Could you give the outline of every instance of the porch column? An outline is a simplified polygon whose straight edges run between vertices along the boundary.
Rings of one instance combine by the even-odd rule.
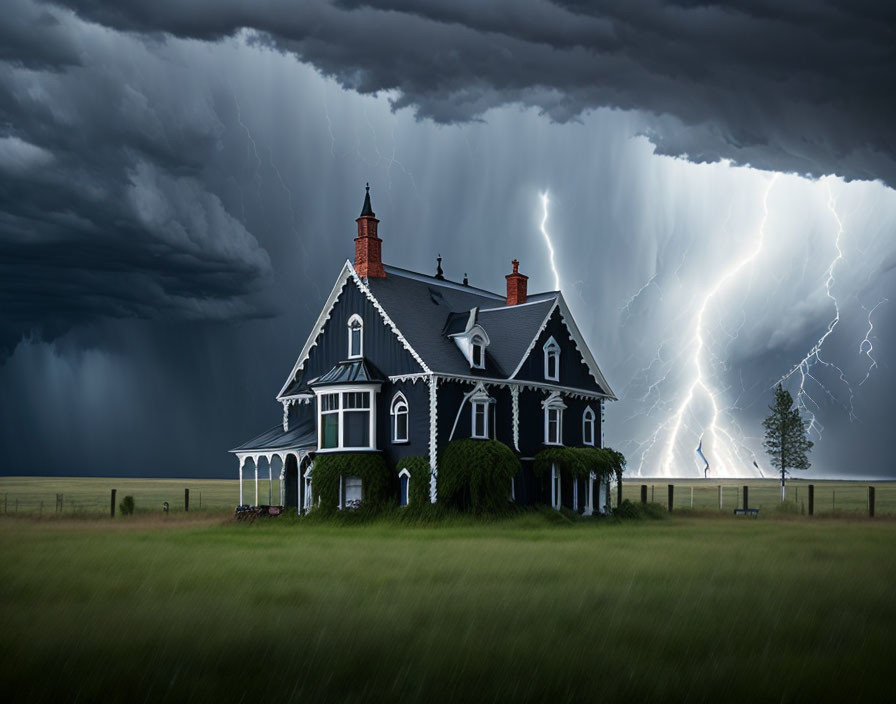
[[[257,506],[258,504],[258,458],[256,458],[255,463],[255,469],[254,473],[255,483],[255,501],[254,505]]]
[[[273,495],[272,472],[272,461],[270,456],[268,460],[269,468],[269,505],[273,505]]]
[[[243,470],[245,458],[239,458],[239,505],[243,506]]]

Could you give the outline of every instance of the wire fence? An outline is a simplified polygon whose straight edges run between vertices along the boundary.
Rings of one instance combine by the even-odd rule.
[[[205,512],[232,510],[238,501],[239,483],[235,480],[189,480],[90,478],[30,478],[0,477],[0,512],[8,516],[53,517],[83,517],[110,516],[113,511],[116,516],[121,514],[120,506],[126,496],[132,496],[136,514],[164,513],[166,504],[168,513]]]
[[[622,499],[634,502],[642,501],[642,487],[646,487],[647,501],[669,508],[669,484],[673,486],[673,509],[717,510],[730,513],[737,508],[744,508],[744,487],[747,487],[748,507],[767,512],[783,510],[808,515],[811,507],[813,515],[842,514],[869,515],[871,507],[871,493],[868,488],[873,488],[874,516],[896,516],[896,482],[792,481],[786,485],[786,505],[782,507],[780,482],[762,481],[757,482],[729,480],[715,483],[711,480],[691,481],[628,480],[623,482]],[[810,508],[810,490],[814,495]]]

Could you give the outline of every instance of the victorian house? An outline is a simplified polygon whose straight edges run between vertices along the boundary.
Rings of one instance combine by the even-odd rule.
[[[428,458],[428,499],[436,503],[440,450],[457,438],[495,439],[511,448],[521,461],[521,469],[508,488],[508,499],[524,504],[544,503],[589,514],[605,511],[608,499],[607,483],[596,474],[573,481],[573,486],[564,488],[559,470],[552,470],[549,480],[537,480],[532,468],[534,455],[548,447],[601,447],[604,402],[616,399],[558,290],[531,294],[515,259],[502,294],[445,279],[440,265],[434,277],[383,264],[382,243],[368,188],[357,224],[354,262],[346,261],[276,399],[282,405],[282,420],[277,425],[231,451],[239,460],[241,506],[244,471],[255,472],[255,505],[259,505],[259,474],[267,503],[295,507],[300,513],[312,507],[315,458],[325,453],[381,453],[396,479],[396,503],[404,505],[421,491],[408,491],[412,475],[402,463],[412,456]],[[361,477],[341,478],[339,506],[355,504],[365,496]]]

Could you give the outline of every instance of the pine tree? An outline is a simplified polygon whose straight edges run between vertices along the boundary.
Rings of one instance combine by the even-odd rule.
[[[807,454],[814,444],[808,439],[805,422],[800,416],[799,409],[793,406],[792,395],[779,384],[775,391],[774,405],[768,406],[772,412],[764,421],[763,425],[766,431],[764,445],[773,466],[781,471],[782,502],[785,498],[785,479],[789,469],[807,470],[810,466]]]

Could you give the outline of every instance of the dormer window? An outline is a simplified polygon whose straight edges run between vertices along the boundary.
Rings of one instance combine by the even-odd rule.
[[[593,446],[595,445],[595,412],[589,407],[584,411],[583,418],[583,428],[582,432],[583,442],[584,445]]]
[[[358,358],[363,356],[363,322],[360,316],[355,314],[348,320],[348,358]]]
[[[563,431],[562,433],[563,421],[563,411],[567,408],[559,393],[554,392],[548,397],[543,404],[544,412],[544,443],[548,445],[562,445]]]
[[[559,381],[560,346],[553,337],[550,337],[544,346],[544,376],[546,380],[553,381]]]
[[[485,348],[486,344],[484,338],[480,335],[476,334],[471,338],[472,352],[471,367],[479,369],[484,369],[485,365]]]

